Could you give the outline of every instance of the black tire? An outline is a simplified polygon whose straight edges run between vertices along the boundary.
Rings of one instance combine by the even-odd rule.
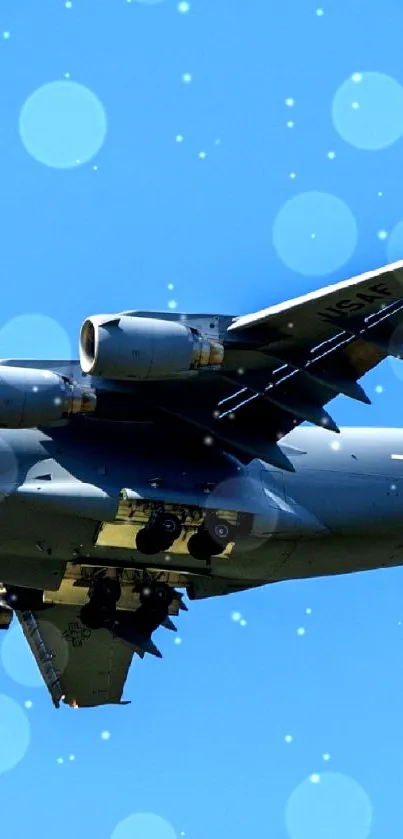
[[[116,579],[108,577],[101,577],[94,580],[90,586],[89,591],[90,600],[98,604],[102,607],[113,609],[121,596],[121,587],[119,581]]]
[[[182,529],[182,525],[179,518],[175,515],[170,513],[159,513],[150,523],[149,531],[159,536],[163,544],[169,543],[170,546],[180,536]]]
[[[88,628],[94,630],[102,628],[114,618],[115,613],[115,609],[104,609],[93,602],[89,601],[80,609],[80,617],[83,624]]]
[[[234,538],[234,529],[232,525],[224,519],[216,517],[212,517],[206,520],[206,529],[211,539],[216,545],[221,547],[219,552],[222,552],[225,548]]]
[[[187,545],[189,554],[196,560],[207,562],[213,554],[214,545],[208,534],[204,532],[199,532],[192,535],[189,539]]]
[[[160,546],[161,540],[157,538],[154,534],[145,528],[140,529],[136,536],[136,547],[139,552],[146,555],[153,555],[158,553],[164,548]]]
[[[140,591],[139,597],[141,605],[153,608],[169,607],[173,599],[173,591],[170,586],[164,583],[160,583],[150,582],[149,584],[145,584]]]

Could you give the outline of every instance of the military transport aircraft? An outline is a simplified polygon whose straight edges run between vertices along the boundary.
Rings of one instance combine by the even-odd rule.
[[[132,656],[161,655],[151,636],[160,627],[175,631],[172,618],[187,608],[183,596],[192,601],[292,579],[403,565],[403,429],[339,428],[324,406],[339,394],[369,404],[369,399],[358,380],[388,355],[400,357],[403,320],[403,261],[245,316],[134,311],[88,317],[80,330],[79,361],[2,360],[0,372],[0,624],[7,629],[15,612],[56,708],[62,701],[73,707],[120,704]],[[306,421],[315,427],[298,427]]]

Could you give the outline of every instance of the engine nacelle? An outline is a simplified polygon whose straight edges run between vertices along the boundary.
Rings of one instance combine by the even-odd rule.
[[[80,363],[83,372],[92,376],[114,380],[159,380],[177,377],[198,369],[209,367],[215,368],[223,363],[224,347],[216,341],[206,337],[196,329],[177,321],[122,315],[100,315],[90,317],[83,323],[80,336]]]
[[[73,382],[64,376],[48,370],[0,365],[0,428],[24,428],[43,427],[54,424],[75,414],[82,414],[95,411],[96,405],[96,397],[92,391]]]

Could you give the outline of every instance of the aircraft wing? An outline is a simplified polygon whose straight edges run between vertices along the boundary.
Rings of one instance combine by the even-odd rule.
[[[287,334],[291,331],[295,340],[311,343],[312,339],[322,339],[328,337],[326,325],[339,317],[355,315],[363,318],[392,302],[399,301],[403,294],[403,260],[335,284],[330,285],[298,297],[248,315],[237,317],[228,331],[237,331],[259,326]],[[291,320],[294,326],[288,326]]]
[[[91,320],[91,329],[95,331],[94,321],[106,328],[105,334],[114,336],[123,353],[130,349],[133,338],[126,334],[120,320],[130,317],[181,321],[195,334],[214,350],[215,361],[187,368],[184,375],[153,379],[147,375],[131,380],[109,380],[101,366],[89,381],[96,392],[97,415],[72,418],[76,422],[88,427],[99,419],[153,422],[173,431],[175,437],[181,432],[183,440],[197,438],[218,446],[244,462],[259,458],[278,468],[293,471],[294,467],[279,441],[300,423],[307,421],[337,433],[339,428],[324,406],[340,394],[367,404],[371,401],[358,381],[388,355],[400,358],[403,344],[403,260],[245,316],[134,311],[113,315],[100,315]],[[80,381],[85,381],[78,362],[55,362],[47,366]],[[148,335],[149,349],[141,351],[145,368],[152,363],[154,338]],[[6,359],[0,365],[36,365],[32,360],[25,362]],[[168,339],[165,351],[168,359],[171,352]]]
[[[46,610],[37,612],[15,611],[24,633],[55,706],[59,707],[61,700],[73,707],[91,707],[107,704],[129,704],[121,700],[127,676],[134,652],[133,648],[114,636],[106,629],[99,629],[92,631],[84,626],[79,618],[80,606],[57,604]]]
[[[338,433],[337,424],[323,407],[340,393],[369,405],[370,400],[357,380],[389,355],[400,357],[403,320],[403,261],[327,287],[249,315],[238,317],[220,316],[220,340],[224,347],[224,363],[218,371],[183,382],[159,382],[142,386],[141,396],[168,420],[195,428],[212,443],[216,442],[241,459],[261,458],[278,467],[292,471],[294,467],[277,441],[305,420]],[[182,316],[191,324],[193,316]]]

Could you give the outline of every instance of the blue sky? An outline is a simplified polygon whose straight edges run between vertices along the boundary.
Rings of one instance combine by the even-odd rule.
[[[79,328],[86,315],[135,308],[246,313],[403,257],[403,65],[401,45],[403,10],[399,1],[287,0],[273,5],[261,0],[155,0],[37,0],[3,0],[0,12],[1,307],[0,357],[76,357]],[[403,776],[402,701],[403,571],[396,569],[340,578],[294,582],[191,606],[179,619],[179,639],[161,629],[157,639],[165,660],[135,661],[126,684],[130,707],[54,712],[17,627],[11,629],[0,649],[0,789],[3,832],[19,836],[38,831],[44,839],[97,836],[101,839],[245,839],[399,839],[403,828],[400,799]],[[337,399],[331,410],[338,424],[398,426],[402,423],[402,363],[387,361],[365,379],[372,407]]]

